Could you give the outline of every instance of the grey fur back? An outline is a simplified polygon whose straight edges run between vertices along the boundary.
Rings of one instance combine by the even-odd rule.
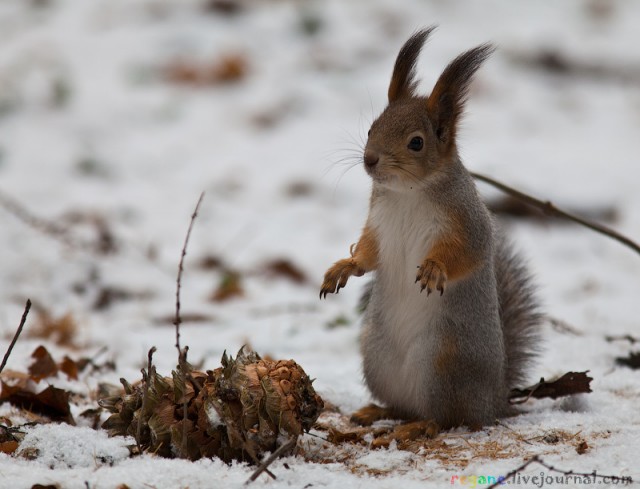
[[[506,354],[506,382],[509,389],[516,387],[524,387],[523,383],[528,381],[526,373],[540,350],[540,324],[543,317],[539,310],[539,305],[535,295],[535,290],[522,258],[515,252],[510,244],[502,235],[498,233],[494,266],[496,276],[501,320]]]

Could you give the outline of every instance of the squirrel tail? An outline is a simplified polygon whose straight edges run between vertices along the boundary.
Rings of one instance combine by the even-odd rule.
[[[506,381],[509,389],[522,386],[527,380],[526,375],[527,371],[540,351],[540,327],[543,315],[540,311],[533,284],[524,262],[502,236],[498,241],[494,264],[496,276],[501,320],[506,354]]]

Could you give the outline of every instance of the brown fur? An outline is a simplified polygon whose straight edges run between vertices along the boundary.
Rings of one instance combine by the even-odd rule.
[[[464,278],[473,272],[482,262],[482,256],[474,252],[472,247],[469,243],[470,239],[460,217],[455,215],[450,215],[450,221],[452,224],[452,228],[450,232],[435,243],[427,254],[423,263],[420,268],[419,279],[424,281],[424,274],[423,270],[427,269],[432,262],[439,268],[439,272],[445,276],[441,279],[443,288],[446,281],[452,281]],[[435,288],[442,293],[443,289]],[[428,288],[433,281],[427,284]]]
[[[325,274],[324,280],[320,292],[320,297],[326,297],[327,293],[338,293],[340,289],[345,287],[350,276],[361,276],[365,273],[373,270],[377,267],[378,253],[378,246],[374,233],[369,226],[365,225],[360,238],[357,244],[352,246],[351,253],[351,257],[337,261]]]
[[[393,419],[397,416],[390,409],[379,406],[375,404],[370,404],[353,413],[350,419],[353,422],[363,426],[369,426],[377,421],[385,419]]]
[[[440,345],[439,352],[434,361],[435,370],[440,374],[444,374],[456,368],[458,361],[459,347],[455,336],[451,335],[444,338],[442,344]]]
[[[436,83],[428,99],[427,107],[434,124],[437,138],[444,147],[447,154],[451,153],[455,147],[457,125],[464,108],[470,85],[473,76],[480,66],[495,49],[489,44],[483,44],[460,55],[447,66]]]
[[[415,78],[415,67],[416,61],[421,50],[430,33],[436,28],[434,26],[429,28],[415,33],[404,45],[396,61],[393,72],[388,91],[388,95],[389,103],[403,98],[409,98],[413,96],[416,87]]]

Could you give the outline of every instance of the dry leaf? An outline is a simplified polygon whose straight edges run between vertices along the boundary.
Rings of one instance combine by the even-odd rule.
[[[627,357],[617,357],[615,362],[619,365],[628,367],[632,369],[640,369],[640,352],[630,352]]]
[[[246,76],[248,69],[248,63],[244,56],[237,54],[228,54],[223,56],[210,65],[199,63],[197,61],[177,60],[170,63],[164,70],[164,74],[167,79],[172,82],[181,84],[200,85],[214,85],[224,83],[233,83],[241,80]]]
[[[67,375],[68,379],[73,380],[77,380],[78,378],[79,369],[77,363],[65,355],[59,367],[61,371]]]
[[[306,274],[296,265],[286,259],[275,259],[265,263],[262,267],[265,273],[272,276],[286,278],[297,284],[303,284],[307,282]]]
[[[50,386],[41,392],[36,394],[19,386],[11,386],[0,380],[0,403],[8,402],[14,405],[45,416],[57,421],[63,421],[71,424],[75,424],[70,412],[69,399],[70,394],[67,391]]]
[[[590,447],[589,446],[587,442],[583,440],[584,441],[579,442],[577,446],[576,447],[576,452],[581,455],[587,452]]]
[[[241,275],[237,272],[228,270],[225,271],[217,288],[211,296],[211,300],[217,302],[222,302],[235,297],[240,297],[244,295],[244,290],[241,283]]]
[[[77,333],[77,324],[70,312],[60,317],[56,318],[45,312],[41,312],[38,318],[38,322],[28,331],[28,336],[36,338],[49,339],[55,341],[56,345],[72,347],[75,346],[75,340]]]
[[[46,348],[43,346],[38,346],[31,356],[35,359],[34,360],[28,369],[32,379],[37,382],[45,378],[55,376],[58,371],[58,367]]]
[[[513,389],[509,397],[510,404],[520,404],[525,402],[532,398],[550,398],[555,399],[559,397],[567,396],[582,393],[591,393],[590,382],[594,379],[587,375],[588,371],[583,372],[569,372],[554,381],[546,381],[542,377],[539,383],[524,389]]]
[[[244,6],[241,0],[209,0],[205,2],[204,7],[205,12],[211,12],[219,14],[230,15],[234,15],[239,13],[243,10]]]
[[[19,445],[20,444],[16,441],[8,441],[4,442],[0,442],[0,452],[10,455],[14,453],[17,449]]]

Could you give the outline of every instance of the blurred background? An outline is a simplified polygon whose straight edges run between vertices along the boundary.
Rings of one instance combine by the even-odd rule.
[[[222,351],[249,342],[257,351],[304,359],[305,368],[318,378],[322,394],[350,405],[336,390],[353,395],[355,408],[365,394],[360,384],[355,307],[364,279],[354,279],[343,293],[320,304],[316,297],[324,270],[347,253],[366,217],[370,182],[358,164],[368,126],[385,105],[387,85],[397,51],[414,29],[439,24],[420,60],[421,88],[426,94],[446,64],[460,52],[490,40],[499,48],[477,75],[460,138],[461,153],[467,166],[562,206],[583,212],[640,239],[639,153],[640,107],[640,3],[603,0],[540,1],[382,0],[1,0],[0,9],[0,331],[12,335],[26,297],[33,299],[45,335],[59,335],[51,324],[70,317],[74,331],[60,348],[107,348],[122,363],[116,376],[135,377],[152,343],[167,353],[172,347],[175,276],[186,229],[200,192],[206,192],[190,243],[183,283],[184,342],[191,346],[192,360],[204,359],[215,366]],[[637,314],[633,314],[640,260],[625,248],[580,228],[512,216],[505,221],[520,249],[529,257],[549,313],[595,332],[637,328]],[[344,385],[332,386],[320,372],[329,359],[340,360],[335,372],[346,373]],[[174,352],[157,356],[158,370],[172,368]],[[27,357],[34,344],[26,339],[12,355]],[[500,195],[480,186],[490,202]]]

